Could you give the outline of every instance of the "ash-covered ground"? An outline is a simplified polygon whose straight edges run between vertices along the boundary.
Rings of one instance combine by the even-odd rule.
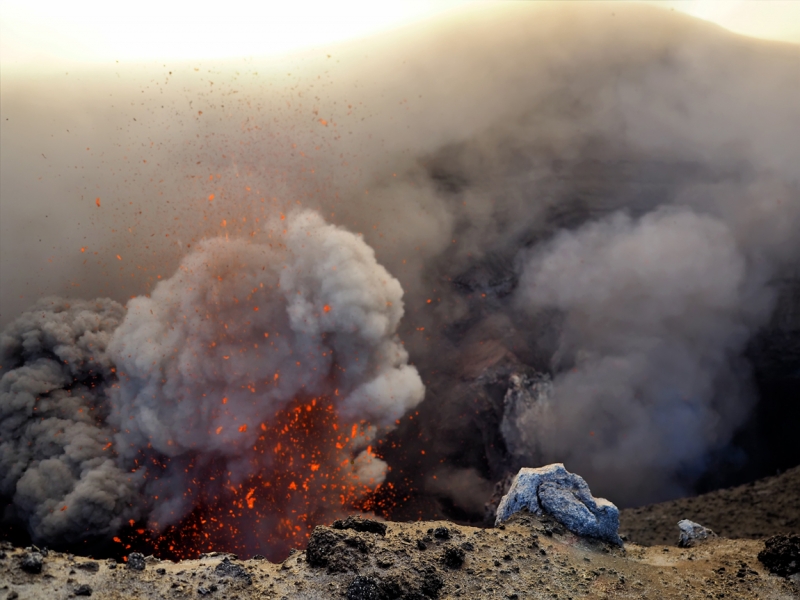
[[[280,564],[219,553],[177,563],[136,556],[124,564],[48,552],[39,573],[26,572],[21,565],[33,551],[5,547],[0,558],[0,590],[10,600],[56,599],[86,596],[120,599],[139,598],[272,598],[372,600],[446,598],[504,599],[541,598],[634,598],[675,599],[694,598],[791,599],[800,593],[799,579],[773,575],[756,557],[764,548],[764,541],[715,539],[693,548],[626,545],[624,549],[608,548],[599,543],[579,539],[551,521],[523,514],[499,529],[477,529],[446,522],[388,523],[385,534],[318,527],[306,551],[294,553]],[[129,568],[132,560],[138,568]]]
[[[9,600],[74,598],[84,596],[119,599],[148,598],[274,598],[372,600],[447,598],[505,599],[542,598],[616,598],[691,599],[695,598],[790,599],[800,594],[800,506],[798,502],[798,468],[781,475],[678,502],[627,510],[620,513],[624,547],[575,536],[550,516],[536,516],[522,510],[498,528],[479,529],[445,521],[385,522],[352,518],[315,528],[306,548],[296,548],[282,563],[273,563],[260,556],[248,557],[216,552],[205,554],[199,559],[175,562],[134,554],[121,561],[64,554],[34,547],[21,548],[5,543],[0,551],[0,591]],[[722,535],[677,548],[677,519],[699,520]]]

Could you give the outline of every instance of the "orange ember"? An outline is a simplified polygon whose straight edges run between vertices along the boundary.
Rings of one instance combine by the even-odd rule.
[[[220,466],[212,473],[206,472],[195,481],[203,497],[194,511],[179,524],[169,527],[154,539],[154,553],[159,556],[186,559],[214,550],[250,554],[261,553],[273,560],[282,560],[292,547],[304,547],[314,526],[354,512],[372,511],[378,509],[375,493],[380,486],[373,482],[366,484],[359,480],[354,467],[355,456],[365,445],[353,446],[351,441],[359,435],[359,425],[340,425],[335,406],[324,398],[305,401],[296,400],[276,414],[270,422],[260,424],[259,435],[249,453],[250,472],[255,473],[243,480]],[[186,490],[186,498],[196,494],[198,490]],[[369,459],[377,456],[370,446]],[[247,432],[247,425],[242,425],[238,431]],[[217,485],[201,485],[210,481]]]

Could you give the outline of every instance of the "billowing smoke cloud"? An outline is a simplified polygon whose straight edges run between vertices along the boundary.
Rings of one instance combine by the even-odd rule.
[[[107,383],[113,379],[114,366],[106,350],[112,334],[124,317],[124,308],[111,300],[71,301],[50,298],[41,300],[4,330],[0,341],[3,373],[0,386],[0,497],[8,501],[3,519],[25,521],[33,538],[44,541],[77,542],[91,536],[111,536],[128,520],[140,518],[142,502],[134,476],[118,465],[113,446],[113,433],[105,423],[108,414]]]
[[[365,421],[373,427],[390,427],[408,409],[421,402],[425,390],[415,368],[407,364],[408,355],[395,335],[403,311],[402,290],[398,281],[376,262],[373,251],[356,235],[326,223],[316,212],[306,211],[293,214],[268,226],[265,241],[213,239],[203,242],[185,259],[173,277],[157,285],[150,297],[138,297],[129,303],[127,316],[115,333],[108,350],[119,370],[120,386],[111,392],[112,412],[109,421],[119,429],[115,442],[122,456],[132,460],[144,447],[171,458],[192,456],[193,470],[176,460],[147,489],[160,499],[151,518],[162,527],[182,519],[196,500],[186,490],[198,487],[191,483],[208,461],[223,458],[234,485],[265,465],[249,463],[250,449],[274,415],[298,397],[333,396],[341,419],[355,423]],[[385,463],[376,459],[354,463],[365,471],[362,479],[383,482]]]
[[[204,241],[185,258],[174,276],[158,284],[151,295],[130,300],[127,311],[111,300],[86,301],[44,300],[11,324],[3,335],[2,422],[2,495],[13,502],[6,518],[25,521],[35,541],[61,543],[93,536],[111,536],[127,523],[145,517],[156,530],[178,522],[220,490],[222,485],[197,483],[212,468],[227,475],[224,484],[232,487],[255,475],[270,474],[271,455],[252,452],[264,432],[273,428],[276,415],[298,398],[331,403],[343,426],[357,425],[360,434],[344,438],[352,459],[344,468],[332,461],[340,454],[317,457],[317,468],[350,470],[329,481],[375,487],[385,479],[387,464],[365,448],[378,432],[390,430],[405,411],[421,402],[425,388],[395,333],[403,313],[402,287],[375,259],[374,253],[358,236],[327,223],[312,210],[274,219],[260,239],[248,241],[217,238]],[[319,506],[294,507],[313,512]]]
[[[764,286],[761,272],[750,269],[729,228],[720,220],[683,209],[661,209],[637,219],[619,213],[571,232],[561,233],[525,261],[517,297],[526,311],[557,309],[563,313],[561,336],[552,367],[557,374],[552,395],[544,402],[549,408],[546,420],[530,411],[517,416],[516,428],[529,433],[543,450],[545,461],[562,457],[589,476],[602,472],[604,484],[628,497],[645,498],[702,470],[704,458],[729,440],[745,418],[753,400],[749,369],[740,356],[750,336],[768,318],[772,296]]]

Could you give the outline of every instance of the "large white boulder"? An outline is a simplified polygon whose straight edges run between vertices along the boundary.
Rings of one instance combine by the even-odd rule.
[[[585,480],[578,475],[568,472],[561,462],[537,468],[522,468],[514,479],[508,492],[502,499],[498,507],[495,524],[499,525],[515,513],[524,508],[535,514],[548,514],[572,532],[580,536],[600,539],[619,545],[623,544],[618,534],[619,522],[619,511],[614,504],[605,499],[593,497]]]

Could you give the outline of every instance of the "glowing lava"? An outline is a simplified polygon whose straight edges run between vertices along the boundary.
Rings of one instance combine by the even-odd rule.
[[[364,478],[373,462],[381,473],[383,464],[367,444],[365,423],[341,425],[334,405],[328,399],[316,398],[307,401],[296,400],[276,415],[271,424],[261,424],[262,432],[246,458],[254,475],[239,483],[234,483],[234,474],[218,468],[209,471],[207,481],[197,482],[198,488],[218,491],[203,499],[184,521],[161,532],[152,531],[154,551],[157,556],[183,559],[196,557],[203,552],[228,551],[246,555],[261,554],[272,560],[282,560],[292,547],[303,547],[314,526],[354,512],[370,511],[376,508],[374,494],[381,485],[379,480]]]

